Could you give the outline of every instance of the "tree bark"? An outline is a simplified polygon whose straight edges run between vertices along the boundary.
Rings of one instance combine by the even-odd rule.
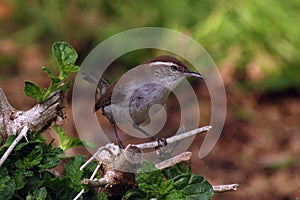
[[[62,110],[64,106],[63,102],[64,102],[64,91],[57,91],[51,94],[45,102],[38,104],[29,110],[27,111],[21,111],[14,108],[10,105],[4,93],[0,87],[0,144],[3,144],[10,135],[17,135],[26,124],[31,130],[41,132],[50,126],[52,122],[59,119],[63,119],[63,114]]]

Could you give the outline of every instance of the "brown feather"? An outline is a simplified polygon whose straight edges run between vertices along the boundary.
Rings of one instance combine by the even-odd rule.
[[[118,80],[114,82],[107,88],[107,89],[105,93],[97,99],[95,99],[95,105],[94,110],[95,112],[104,106],[110,105],[111,103],[111,99],[113,91],[116,85]],[[143,63],[144,64],[155,62],[171,62],[178,65],[178,66],[182,68],[182,71],[187,71],[188,69],[188,67],[182,62],[178,59],[174,57],[166,55],[162,55],[157,57],[156,57]],[[116,94],[116,98],[118,101],[122,101],[124,95],[120,94]]]
[[[109,86],[104,94],[97,99],[95,99],[96,103],[95,101],[95,106],[94,110],[95,112],[104,106],[112,104],[111,103],[111,97],[115,86],[117,82],[116,80],[115,82],[114,82]]]

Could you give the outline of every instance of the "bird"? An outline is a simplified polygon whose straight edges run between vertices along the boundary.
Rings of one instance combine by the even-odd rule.
[[[121,123],[126,124],[130,123],[135,128],[145,134],[149,138],[156,139],[140,127],[149,124],[151,120],[149,114],[150,107],[156,104],[164,105],[170,92],[174,88],[186,77],[194,77],[204,79],[205,77],[199,73],[192,71],[180,60],[174,56],[166,55],[161,55],[145,62],[135,67],[128,71],[120,78],[115,81],[111,84],[104,78],[100,78],[97,87],[97,91],[95,95],[94,113],[101,109],[103,114],[109,121],[113,128],[118,145],[122,150],[125,147],[118,135],[116,124]],[[166,145],[166,140],[160,138],[156,140],[163,146]],[[130,116],[128,118],[128,111]]]

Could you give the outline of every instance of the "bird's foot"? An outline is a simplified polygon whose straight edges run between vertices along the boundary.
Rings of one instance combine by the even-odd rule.
[[[156,148],[154,149],[160,149],[158,148],[165,147],[167,145],[167,141],[166,138],[157,138],[154,140],[156,140],[158,144]]]
[[[121,140],[118,140],[118,145],[120,149],[125,149],[125,147]]]

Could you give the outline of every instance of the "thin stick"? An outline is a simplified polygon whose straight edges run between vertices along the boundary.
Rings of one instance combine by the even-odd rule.
[[[90,178],[91,179],[93,179],[99,169],[101,165],[98,164],[96,168]],[[75,200],[79,199],[82,194],[83,194],[84,190],[83,188],[78,194],[79,195],[75,195],[77,196],[72,199]],[[81,168],[80,170],[82,170]]]
[[[205,126],[200,128],[199,128],[180,134],[176,135],[166,139],[167,143],[168,144],[176,142],[198,134],[204,132],[208,131],[213,127],[211,126]],[[150,142],[146,143],[133,145],[141,149],[154,148],[158,146],[158,144],[155,140],[154,142]]]
[[[213,188],[214,191],[219,193],[231,191],[236,191],[239,186],[239,184],[227,184],[225,185],[214,185]]]
[[[84,190],[83,188],[77,195],[75,195],[77,196],[72,199],[75,200],[79,199],[82,194],[83,194]]]
[[[156,164],[155,167],[161,170],[171,167],[177,164],[185,161],[189,161],[191,159],[192,153],[190,152],[184,152],[176,156],[162,162]]]
[[[26,138],[27,133],[29,128],[28,128],[27,124],[26,126],[24,126],[22,130],[18,136],[17,136],[13,142],[9,147],[1,158],[0,161],[0,168],[2,165],[5,161],[16,146],[21,140],[24,136]]]
[[[109,183],[110,183],[109,179],[105,178],[101,178],[96,180],[87,179],[83,179],[82,183],[88,187],[91,188],[104,186],[108,184]]]
[[[109,148],[111,145],[110,143],[104,146],[105,147],[101,147],[96,151],[97,152],[93,154],[80,168],[80,170],[82,170],[91,162],[95,159],[96,159],[96,157],[103,151],[107,151],[112,157],[114,154],[114,152]],[[98,161],[99,163],[99,160]]]
[[[98,164],[96,168],[93,172],[93,173],[90,178],[91,179],[93,179],[97,172],[101,166],[101,165]]]

